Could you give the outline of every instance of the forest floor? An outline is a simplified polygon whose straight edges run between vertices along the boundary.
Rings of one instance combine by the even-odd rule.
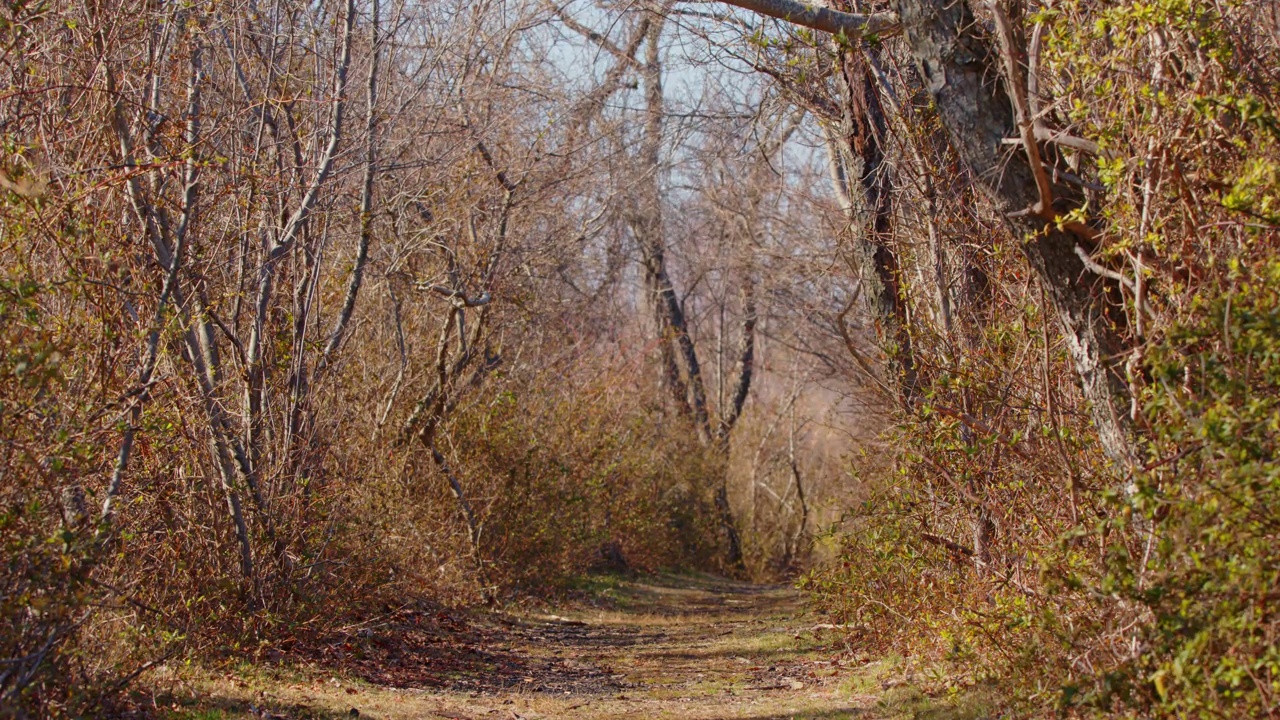
[[[369,718],[380,720],[439,718],[474,720],[536,718],[748,718],[759,720],[790,718],[977,719],[991,715],[981,693],[945,691],[946,681],[917,682],[903,664],[889,659],[869,660],[853,653],[817,618],[806,613],[800,596],[793,588],[744,584],[709,576],[667,575],[635,579],[604,577],[589,580],[582,599],[551,612],[408,612],[332,639],[311,663],[246,663],[217,671],[160,668],[137,697],[151,716],[175,720],[270,718],[278,720]]]

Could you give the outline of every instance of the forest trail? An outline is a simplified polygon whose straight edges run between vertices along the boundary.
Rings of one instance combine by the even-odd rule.
[[[433,616],[426,646],[415,648],[415,631],[391,625],[352,634],[365,648],[344,662],[352,671],[343,675],[247,668],[190,684],[187,703],[171,693],[169,718],[216,718],[331,719],[356,717],[383,720],[433,719],[470,720],[537,718],[659,718],[780,720],[784,718],[984,718],[982,708],[932,700],[896,677],[889,662],[855,662],[843,651],[837,638],[806,613],[799,593],[788,587],[751,585],[707,576],[663,576],[634,580],[594,579],[590,601],[555,613],[483,613],[463,618],[439,613]],[[454,633],[447,643],[438,638],[441,626]]]

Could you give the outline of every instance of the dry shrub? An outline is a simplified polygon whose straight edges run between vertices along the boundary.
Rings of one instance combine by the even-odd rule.
[[[1100,155],[1077,159],[1102,229],[1094,255],[1127,279],[1111,301],[1126,313],[1120,328],[1133,349],[1126,367],[1140,459],[1133,471],[1111,465],[1097,447],[1055,324],[1042,315],[1045,304],[1008,247],[998,243],[982,264],[993,291],[979,327],[959,346],[921,332],[917,338],[929,381],[927,396],[895,430],[896,473],[865,477],[870,499],[849,515],[840,559],[805,580],[819,603],[850,624],[864,648],[903,650],[937,662],[955,662],[958,683],[984,678],[1003,684],[1027,713],[1116,714],[1149,717],[1273,717],[1277,712],[1275,584],[1280,560],[1274,493],[1276,284],[1280,190],[1276,15],[1267,4],[1164,0],[1152,3],[1070,1],[1030,9],[1028,20],[1046,27],[1040,61],[1060,125],[1101,144]]]
[[[271,497],[275,537],[288,539],[278,555],[260,510],[250,510],[252,539],[261,572],[248,587],[242,580],[225,490],[210,479],[207,430],[191,418],[189,397],[170,385],[155,388],[142,418],[128,479],[110,525],[98,521],[105,485],[119,446],[119,419],[133,385],[114,356],[132,351],[134,338],[119,331],[120,318],[98,314],[93,282],[55,265],[8,267],[0,289],[4,481],[0,486],[0,536],[6,551],[0,595],[4,666],[0,676],[6,711],[17,717],[79,715],[107,708],[138,670],[165,657],[198,657],[209,663],[309,647],[340,624],[419,601],[469,601],[481,590],[500,597],[543,592],[600,563],[602,550],[616,546],[632,569],[709,567],[716,552],[710,500],[714,467],[690,429],[647,400],[655,391],[632,368],[590,354],[564,364],[501,371],[465,392],[441,442],[484,527],[474,549],[448,483],[421,448],[379,427],[377,410],[346,414],[342,422],[321,425],[311,445],[324,450],[308,478]],[[365,367],[351,366],[334,387],[358,389]],[[15,203],[9,220],[41,218],[39,211]],[[113,333],[120,337],[102,347],[84,340]],[[343,402],[326,394],[317,403]]]
[[[680,418],[664,418],[662,409],[640,403],[642,382],[620,389],[615,378],[607,377],[594,383],[568,381],[578,390],[572,398],[529,385],[502,391],[493,401],[471,408],[452,429],[458,466],[484,512],[483,554],[512,585],[533,590],[541,583],[584,571],[607,560],[601,553],[617,551],[633,570],[710,566],[715,553],[710,497],[717,465]]]

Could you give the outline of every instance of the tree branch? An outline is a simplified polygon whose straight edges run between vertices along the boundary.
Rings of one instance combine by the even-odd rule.
[[[595,43],[623,63],[637,69],[641,69],[641,65],[636,58],[634,49],[638,44],[638,40],[643,38],[648,28],[648,19],[643,20],[637,30],[636,34],[625,51],[606,36],[593,30],[574,19],[565,9],[551,2],[546,2],[547,6],[565,26]]]
[[[895,34],[900,30],[898,15],[892,12],[877,13],[868,15],[843,12],[820,6],[794,0],[722,0],[727,4],[823,32],[850,37],[883,36]]]
[[[366,88],[366,153],[361,188],[360,217],[360,228],[356,256],[347,292],[337,320],[323,351],[322,363],[332,356],[342,342],[361,288],[373,227],[373,212],[372,208],[378,143],[377,128],[377,86],[380,50],[379,27],[379,1],[374,0],[371,9],[370,51],[371,55]]]

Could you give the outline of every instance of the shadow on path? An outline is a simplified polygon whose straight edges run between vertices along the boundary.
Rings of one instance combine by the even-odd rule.
[[[922,696],[910,703],[884,703],[878,679],[864,667],[842,666],[830,635],[814,636],[815,618],[807,616],[797,591],[787,587],[751,585],[709,576],[663,575],[638,579],[601,578],[592,603],[547,614],[404,612],[378,625],[327,640],[309,649],[310,669],[205,679],[202,688],[203,701],[192,704],[208,714],[173,714],[174,718],[272,718],[276,720],[351,717],[403,720],[429,718],[518,720],[522,718],[667,718],[755,720],[918,717],[983,718],[982,712],[930,714],[941,708]]]

